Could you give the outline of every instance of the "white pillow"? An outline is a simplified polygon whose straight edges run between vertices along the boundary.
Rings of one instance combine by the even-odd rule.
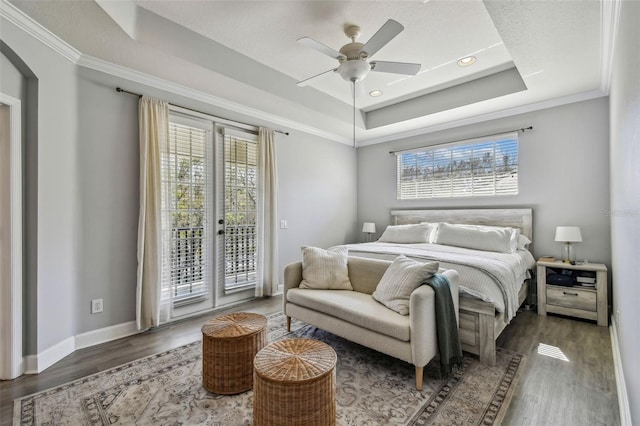
[[[423,281],[429,278],[438,271],[439,266],[439,262],[421,262],[408,258],[403,255],[399,255],[392,263],[383,275],[372,296],[376,300],[391,309],[402,315],[409,315],[409,302],[411,293],[422,284]]]
[[[421,224],[428,225],[431,229],[431,230],[428,234],[428,243],[433,243],[435,240],[437,233],[438,223],[424,222],[419,223]]]
[[[379,242],[397,243],[426,243],[430,242],[430,238],[433,228],[431,224],[424,223],[424,224],[392,225],[387,226],[379,240]]]
[[[322,289],[353,290],[348,274],[348,249],[345,247],[334,247],[326,250],[314,247],[302,246],[302,280],[298,288],[309,289]]]
[[[518,237],[517,249],[520,250],[527,250],[530,243],[532,242],[526,236],[519,234]]]
[[[517,247],[517,236],[514,237],[514,228],[505,227],[507,228],[485,226],[467,225],[440,223],[438,226],[438,231],[435,243],[440,244],[480,250],[507,253],[511,253],[515,251]]]

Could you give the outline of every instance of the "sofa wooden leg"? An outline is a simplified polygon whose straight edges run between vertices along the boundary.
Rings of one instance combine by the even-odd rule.
[[[291,330],[291,317],[287,316],[286,318],[287,326],[287,331],[290,332]]]
[[[417,390],[422,390],[423,380],[423,367],[417,367],[417,365],[415,369],[416,373],[416,386]]]

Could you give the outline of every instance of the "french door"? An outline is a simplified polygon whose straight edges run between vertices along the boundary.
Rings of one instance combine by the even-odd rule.
[[[256,270],[256,212],[257,202],[256,139],[254,134],[218,126],[210,120],[174,113],[170,116],[168,152],[163,154],[163,199],[164,289],[170,293],[172,319],[252,297],[254,293]]]
[[[228,128],[219,128],[217,133],[218,141],[215,145],[219,150],[218,160],[220,175],[217,181],[219,198],[217,207],[218,227],[218,251],[219,255],[217,297],[221,303],[228,303],[252,297],[255,292],[257,269],[257,214],[258,202],[257,137],[254,133]]]

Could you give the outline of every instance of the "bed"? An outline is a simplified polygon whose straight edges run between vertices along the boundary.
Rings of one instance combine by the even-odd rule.
[[[455,269],[460,273],[460,291],[459,326],[462,349],[478,356],[482,362],[492,366],[496,361],[496,339],[515,315],[527,296],[530,283],[531,273],[535,265],[535,261],[526,245],[507,253],[498,252],[451,246],[444,244],[422,243],[375,242],[369,243],[347,245],[351,256],[391,259],[401,254],[411,258],[429,260],[439,260],[442,268]],[[427,223],[438,223],[474,225],[517,229],[521,235],[531,242],[532,238],[532,209],[461,209],[457,210],[391,210],[392,225],[405,225]]]

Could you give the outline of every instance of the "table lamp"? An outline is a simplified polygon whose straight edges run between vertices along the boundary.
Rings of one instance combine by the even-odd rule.
[[[371,242],[371,234],[375,233],[376,231],[375,223],[369,222],[364,222],[362,230],[362,232],[367,234],[367,242]]]
[[[564,243],[563,262],[569,263],[573,260],[572,245],[573,242],[582,242],[582,238],[580,228],[577,226],[556,226],[555,241]]]

